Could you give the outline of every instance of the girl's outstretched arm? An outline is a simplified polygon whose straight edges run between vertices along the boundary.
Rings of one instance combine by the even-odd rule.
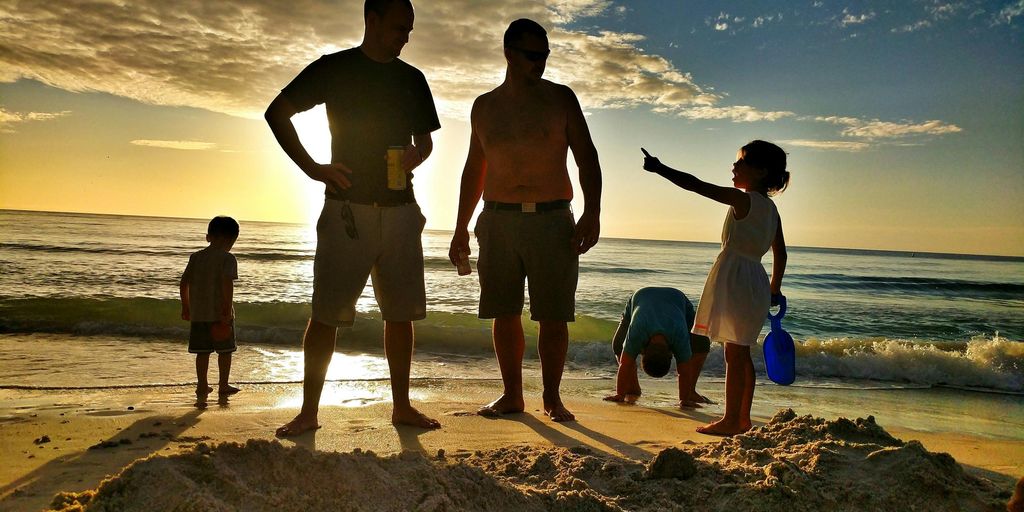
[[[770,284],[770,291],[773,296],[781,294],[781,286],[787,262],[787,253],[782,224],[780,216],[776,233],[772,243],[773,259],[772,273]]]
[[[645,156],[643,169],[658,174],[681,188],[692,191],[715,201],[732,206],[735,210],[737,219],[745,218],[750,208],[750,199],[745,192],[733,187],[723,187],[705,182],[688,173],[673,169],[661,163],[659,159],[650,155],[645,149],[641,148]]]

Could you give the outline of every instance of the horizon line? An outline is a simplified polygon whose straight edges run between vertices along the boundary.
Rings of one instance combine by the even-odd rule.
[[[950,256],[964,258],[974,258],[1004,261],[1024,261],[1024,254],[1017,255],[1007,254],[986,254],[942,252],[900,249],[884,249],[845,247],[811,246],[789,245],[790,248],[812,250],[841,251],[852,251],[933,256]],[[179,216],[110,213],[67,211],[39,210],[0,208],[0,212],[36,213],[125,217],[131,217],[151,219],[184,220],[197,220],[208,221],[207,218]],[[602,236],[604,238],[612,240],[685,243],[694,244],[721,245],[721,242],[717,242],[671,239],[637,238]],[[236,219],[240,222],[300,226],[308,226],[308,224],[296,222]],[[454,232],[450,229],[425,229],[425,231],[448,232]]]

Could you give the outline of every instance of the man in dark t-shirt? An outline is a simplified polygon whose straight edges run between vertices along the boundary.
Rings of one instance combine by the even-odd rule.
[[[394,404],[392,423],[436,429],[441,424],[417,411],[409,402],[409,375],[413,346],[413,321],[425,318],[426,303],[421,235],[425,220],[417,204],[411,184],[412,172],[432,151],[431,132],[440,127],[430,90],[422,73],[398,58],[413,28],[414,14],[410,0],[366,0],[364,8],[365,33],[361,46],[318,58],[294,78],[272,102],[265,116],[280,145],[301,170],[326,186],[325,204],[318,222],[311,318],[303,340],[305,362],[302,409],[293,420],[275,431],[279,437],[293,436],[318,428],[318,407],[338,328],[352,326],[355,316],[355,305],[369,276],[371,280],[384,323],[385,351],[389,363]],[[300,142],[290,117],[320,104],[325,104],[332,139],[330,164],[315,163]],[[407,179],[389,183],[389,155],[400,154],[397,172]]]

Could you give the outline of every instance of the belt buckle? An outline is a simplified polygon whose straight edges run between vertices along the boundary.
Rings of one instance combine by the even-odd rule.
[[[537,210],[537,203],[521,203],[521,211],[524,213],[535,213]]]

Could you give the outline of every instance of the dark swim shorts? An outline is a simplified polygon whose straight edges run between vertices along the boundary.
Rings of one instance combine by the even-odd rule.
[[[213,333],[214,325],[218,322],[191,322],[188,351],[189,353],[200,354],[207,354],[215,352],[219,353],[230,353],[237,350],[235,339],[233,321],[230,325],[230,334],[227,339],[219,340],[215,340]]]

